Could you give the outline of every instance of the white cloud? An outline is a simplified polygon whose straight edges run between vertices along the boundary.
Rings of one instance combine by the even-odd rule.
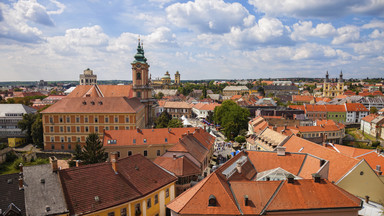
[[[361,27],[364,29],[368,29],[377,28],[384,29],[384,21],[377,20],[373,20],[371,21],[367,24],[365,24]]]
[[[232,27],[241,26],[245,23],[249,25],[249,20],[243,20],[246,19],[251,19],[253,18],[248,18],[249,14],[246,8],[238,3],[226,3],[222,0],[195,0],[194,2],[190,1],[186,3],[176,3],[167,7],[166,10],[168,19],[178,27],[187,28],[202,33],[222,33],[229,32]]]
[[[380,31],[377,29],[375,29],[369,36],[370,38],[377,39],[381,38],[382,40],[384,37],[384,31]]]
[[[350,14],[358,13],[363,14],[370,14],[375,15],[379,14],[384,15],[384,8],[383,1],[371,0],[320,0],[322,1],[316,0],[249,0],[249,3],[255,6],[256,10],[267,14],[273,16],[283,16],[306,17],[338,17]]]
[[[318,24],[314,29],[312,26],[312,22],[310,21],[300,21],[299,23],[295,23],[293,26],[293,31],[290,37],[294,40],[305,40],[307,36],[325,38],[335,35],[337,31],[336,30],[331,23],[322,23]]]
[[[63,13],[65,8],[66,8],[65,5],[60,2],[56,0],[50,0],[57,8],[57,10],[47,11],[47,12],[49,15],[54,14],[56,15],[61,14]]]
[[[159,27],[152,33],[145,37],[146,40],[150,45],[167,47],[176,46],[177,46],[176,38],[175,34],[173,34],[169,28],[165,27]]]
[[[345,43],[354,42],[358,41],[360,37],[360,32],[358,27],[354,26],[345,26],[337,29],[337,33],[338,35],[332,40],[332,44],[341,44]]]
[[[14,4],[14,10],[16,10],[17,17],[18,16],[22,16],[27,20],[35,22],[43,25],[52,26],[54,25],[52,20],[49,16],[45,7],[37,2],[36,0],[20,0]]]
[[[354,52],[360,55],[380,56],[383,56],[384,50],[384,41],[382,40],[372,40],[374,41],[370,41],[359,43],[354,43],[350,45],[354,48]]]

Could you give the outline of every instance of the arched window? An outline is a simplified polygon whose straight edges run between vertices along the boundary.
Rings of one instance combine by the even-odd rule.
[[[217,206],[217,201],[215,196],[211,194],[209,197],[208,207],[209,206]]]
[[[139,72],[136,73],[136,78],[137,80],[141,80],[141,73]]]

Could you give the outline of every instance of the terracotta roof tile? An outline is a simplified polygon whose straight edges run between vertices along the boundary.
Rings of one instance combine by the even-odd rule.
[[[326,209],[333,208],[350,207],[361,208],[361,200],[335,185],[331,183],[327,180],[322,179],[320,183],[317,183],[312,180],[307,180],[303,180],[295,181],[293,184],[286,181],[285,180],[281,188],[267,208],[267,212],[270,211],[282,210],[309,209],[307,210],[323,208]]]
[[[310,102],[314,100],[314,97],[313,96],[299,95],[292,95],[292,101],[295,102]]]
[[[164,108],[183,108],[187,109],[192,108],[193,105],[191,104],[186,103],[188,102],[175,102],[167,101],[164,106]]]
[[[86,97],[86,94],[89,93],[89,97],[126,97],[130,98],[134,96],[133,95],[132,85],[79,85],[66,97]],[[102,95],[98,94],[101,93]]]
[[[179,177],[195,175],[201,174],[201,172],[200,168],[195,165],[191,160],[186,157],[182,156],[182,157],[175,158],[171,157],[157,157],[154,161],[156,164],[173,173],[177,176]]]
[[[288,107],[292,109],[302,110],[305,111],[305,106],[303,105],[289,105]]]
[[[101,163],[60,170],[60,178],[67,203],[71,214],[80,214],[93,212],[133,200],[146,195],[172,182],[177,181],[175,177],[154,164],[143,156],[138,154],[117,161],[118,174],[115,173],[110,162]],[[100,201],[96,203],[95,198],[97,195]]]
[[[145,108],[138,98],[114,97],[95,98],[89,97],[84,98],[78,97],[68,97],[61,100],[49,107],[40,113],[135,113]]]
[[[341,154],[322,146],[304,139],[294,136],[292,136],[283,146],[286,147],[286,151],[291,152],[297,152],[299,151],[303,153],[308,153],[326,160],[330,161],[329,174],[328,179],[336,182],[340,179],[360,161],[360,160],[349,157],[345,155]]]
[[[371,115],[366,116],[363,118],[362,119],[362,120],[367,122],[371,122],[379,115],[373,114],[369,114]]]
[[[325,104],[327,112],[346,112],[345,106],[343,105],[333,105],[327,104],[326,106]]]
[[[149,129],[117,130],[113,130],[105,131],[104,135],[103,146],[118,146],[141,145],[146,145],[167,144],[176,144],[182,136],[184,134],[188,133],[188,132],[192,133],[196,130],[204,130],[199,128],[161,128],[157,129]],[[117,140],[116,144],[108,144],[108,140]],[[145,143],[143,142],[145,138]]]

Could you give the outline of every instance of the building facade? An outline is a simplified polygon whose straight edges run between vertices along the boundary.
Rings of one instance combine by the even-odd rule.
[[[248,87],[244,86],[226,86],[223,90],[223,96],[232,96],[237,95],[248,94],[249,92],[249,91]]]
[[[80,78],[79,85],[93,85],[97,84],[97,75],[93,74],[93,70],[90,70],[89,68],[85,70],[84,70],[83,74],[80,74]]]
[[[24,114],[36,113],[36,110],[22,104],[0,104],[0,139],[16,138],[20,138],[25,137],[25,133],[17,126],[18,122],[22,120]]]
[[[344,85],[343,76],[342,72],[340,72],[339,81],[338,79],[337,83],[331,83],[329,77],[328,70],[326,73],[326,77],[324,81],[323,90],[323,97],[335,97],[343,94],[344,89]]]
[[[187,118],[192,118],[192,107],[193,105],[183,101],[179,102],[166,101],[164,105],[164,111],[165,109],[168,113],[168,114],[172,116],[172,118],[180,118],[183,116],[185,116]]]

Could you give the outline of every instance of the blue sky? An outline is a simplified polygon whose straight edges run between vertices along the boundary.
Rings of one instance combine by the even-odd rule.
[[[291,77],[324,77],[325,72],[329,71],[331,77],[337,77],[342,69],[345,78],[384,77],[384,0],[250,0],[246,1],[212,0],[179,1],[171,0],[64,0],[7,0],[0,2],[0,71],[1,81],[68,80],[78,80],[80,73],[87,68],[91,68],[100,80],[131,80],[131,63],[136,50],[139,35],[144,44],[145,54],[151,67],[152,78],[160,77],[168,70],[172,76],[178,70],[181,74],[181,79],[249,79]]]

